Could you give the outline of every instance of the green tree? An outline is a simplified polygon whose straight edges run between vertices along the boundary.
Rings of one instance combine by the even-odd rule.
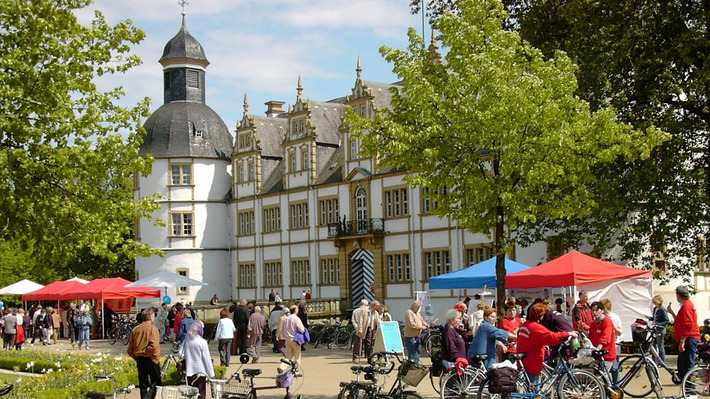
[[[519,226],[544,218],[554,219],[587,214],[597,201],[588,187],[596,179],[591,170],[596,165],[622,158],[629,160],[645,157],[666,136],[654,128],[639,131],[616,121],[612,108],[590,113],[589,105],[575,96],[576,84],[574,64],[562,52],[547,61],[541,52],[520,39],[518,33],[504,30],[502,23],[507,16],[499,0],[460,0],[461,16],[445,13],[436,24],[444,55],[442,62],[436,62],[419,36],[410,28],[408,51],[382,47],[381,52],[403,83],[399,90],[393,90],[392,110],[384,110],[372,119],[362,119],[349,109],[345,123],[362,138],[365,154],[378,156],[380,165],[406,169],[410,172],[406,177],[407,183],[429,189],[429,195],[438,203],[435,214],[451,218],[470,231],[492,235],[495,254],[499,305],[504,304],[505,255],[520,236]]]
[[[105,92],[98,89],[94,80],[104,75],[122,73],[141,61],[129,52],[130,46],[141,41],[145,34],[126,20],[110,27],[99,11],[89,26],[80,25],[73,12],[90,4],[90,0],[2,0],[0,6],[0,97],[0,218],[3,222],[0,232],[0,241],[13,243],[31,254],[36,263],[59,270],[82,249],[113,262],[120,252],[130,257],[150,254],[150,248],[131,239],[131,221],[148,216],[155,207],[152,199],[132,200],[133,172],[149,173],[152,160],[139,157],[138,150],[143,132],[139,120],[147,113],[148,99],[133,107],[122,107],[116,103],[123,94],[120,87]]]
[[[609,106],[616,108],[618,119],[642,129],[652,124],[670,134],[670,139],[654,150],[648,159],[629,162],[606,163],[595,169],[597,183],[589,189],[596,191],[600,204],[586,217],[542,221],[529,228],[538,240],[547,230],[563,231],[569,247],[578,247],[585,242],[592,243],[598,256],[611,246],[623,247],[622,259],[637,266],[650,267],[654,255],[661,252],[668,262],[670,277],[690,278],[697,256],[708,256],[708,248],[704,243],[710,232],[710,197],[710,151],[709,146],[710,94],[710,19],[706,2],[684,0],[671,2],[591,0],[504,0],[509,13],[508,28],[518,30],[522,37],[550,58],[558,50],[563,50],[579,67],[576,74],[579,82],[578,95],[589,102],[593,110]],[[427,0],[426,15],[434,22],[446,11],[461,12],[450,0]],[[419,12],[419,2],[411,0],[412,12]]]
[[[691,277],[696,256],[707,254],[707,249],[701,240],[709,237],[710,142],[710,14],[707,2],[685,0],[670,2],[632,1],[627,2],[575,0],[567,1],[545,1],[509,0],[508,9],[512,11],[522,36],[549,56],[558,49],[565,51],[578,65],[579,95],[589,101],[593,109],[611,105],[616,109],[618,118],[638,128],[654,125],[671,135],[671,139],[654,150],[650,158],[636,162],[620,162],[604,165],[596,171],[601,183],[592,187],[603,201],[590,218],[548,222],[548,226],[564,228],[568,237],[591,241],[600,251],[614,244],[622,244],[625,259],[649,267],[656,252],[662,253],[670,264],[670,277]]]

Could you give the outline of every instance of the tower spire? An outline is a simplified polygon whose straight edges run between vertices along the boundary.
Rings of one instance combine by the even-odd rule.
[[[299,74],[298,78],[297,91],[297,99],[301,99],[302,97],[302,93],[303,89],[302,86],[301,77]]]
[[[358,80],[361,79],[361,71],[362,73],[361,60],[360,55],[358,55],[356,71],[356,77]]]
[[[248,106],[247,95],[245,92],[244,97],[243,105],[244,113],[246,116],[248,113]]]

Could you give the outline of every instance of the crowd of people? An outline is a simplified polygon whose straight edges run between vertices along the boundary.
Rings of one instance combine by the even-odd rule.
[[[509,353],[526,353],[522,361],[531,383],[538,381],[544,363],[554,357],[557,346],[569,337],[583,339],[591,344],[592,349],[607,351],[603,358],[605,366],[613,382],[619,382],[618,369],[621,337],[623,329],[620,317],[612,311],[612,303],[608,298],[590,303],[587,290],[580,290],[578,301],[568,300],[565,308],[562,300],[537,299],[528,307],[511,297],[506,300],[504,317],[499,318],[495,308],[480,300],[469,314],[468,309],[470,298],[458,303],[445,312],[445,325],[442,331],[442,342],[441,355],[444,367],[450,368],[469,364],[475,356],[486,355],[485,365],[488,369],[496,362],[503,361]],[[661,327],[655,342],[660,361],[665,362],[664,340],[665,330],[673,315],[675,339],[678,343],[678,372],[681,377],[694,366],[700,336],[695,308],[691,301],[688,287],[680,286],[675,290],[680,309],[675,313],[670,305],[664,309],[662,298],[658,295],[652,298],[653,310],[652,319],[654,324]],[[421,304],[415,301],[406,313],[404,336],[409,358],[414,363],[419,364],[421,334],[428,328],[419,311]]]
[[[87,302],[82,302],[78,305],[72,301],[68,306],[57,309],[50,306],[44,307],[37,305],[32,306],[26,311],[22,308],[11,307],[3,309],[0,318],[0,327],[2,331],[3,349],[8,350],[12,349],[21,350],[28,343],[33,346],[37,342],[42,345],[49,345],[56,344],[59,338],[69,339],[72,344],[77,343],[79,349],[84,348],[88,349],[92,331],[97,334],[96,330],[91,328],[96,327],[97,321],[101,316],[93,311]]]

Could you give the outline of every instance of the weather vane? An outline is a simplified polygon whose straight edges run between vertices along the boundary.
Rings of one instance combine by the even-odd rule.
[[[189,1],[187,0],[181,0],[177,3],[182,7],[182,15],[184,15],[186,14],[185,9],[186,6],[189,5]]]

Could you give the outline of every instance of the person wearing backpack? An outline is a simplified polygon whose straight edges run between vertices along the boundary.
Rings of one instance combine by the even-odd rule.
[[[538,383],[543,364],[545,350],[545,346],[550,345],[557,345],[570,336],[577,338],[578,334],[574,331],[551,332],[540,323],[547,309],[543,303],[538,303],[531,306],[527,320],[521,325],[518,332],[517,349],[517,353],[525,353],[528,355],[521,360],[528,375],[530,383]]]

